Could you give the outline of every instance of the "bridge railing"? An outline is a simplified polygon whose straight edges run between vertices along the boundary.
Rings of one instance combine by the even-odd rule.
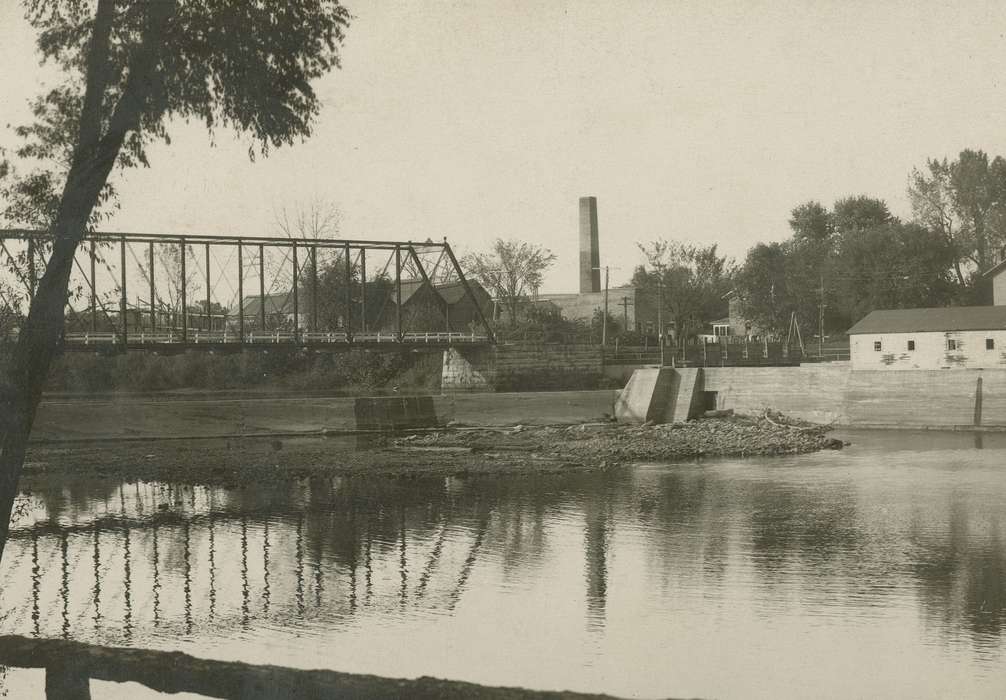
[[[562,697],[571,700],[601,699],[608,696],[532,691],[514,688],[492,688],[469,683],[425,677],[413,680],[344,673],[326,670],[302,670],[279,666],[208,660],[183,653],[95,645],[66,640],[36,639],[18,636],[2,636],[0,640],[0,664],[20,668],[45,669],[46,698],[50,700],[91,700],[90,679],[120,683],[135,682],[162,693],[191,693],[214,698],[253,700],[278,698],[302,700],[326,697],[376,698],[397,697],[431,698],[492,696],[501,700],[524,698],[531,700]]]
[[[189,331],[185,339],[178,332],[138,332],[128,336],[129,346],[144,345],[150,346],[183,344],[190,345],[248,344],[256,346],[282,344],[290,345],[305,344],[389,344],[394,343],[417,344],[477,344],[490,342],[490,338],[484,334],[452,332],[407,332],[400,335],[390,331],[371,332],[350,334],[344,331],[316,332],[302,331],[298,333],[291,331],[248,331],[243,336],[233,331]],[[75,332],[65,334],[64,342],[72,346],[88,346],[111,347],[121,344],[122,336],[115,332]]]

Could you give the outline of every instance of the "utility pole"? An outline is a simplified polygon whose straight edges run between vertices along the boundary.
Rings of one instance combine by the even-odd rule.
[[[663,304],[662,289],[662,276],[658,276],[657,284],[658,288],[657,318],[658,330],[658,340],[660,344],[660,366],[663,367],[665,358],[664,337],[664,330],[662,320],[662,308]]]
[[[825,306],[824,301],[824,277],[822,272],[821,276],[820,289],[819,316],[819,351],[818,355],[819,361],[823,354],[824,319],[824,310]]]
[[[632,303],[627,296],[623,298],[621,304],[623,307],[623,328],[625,332],[629,332],[627,310],[630,303]]]
[[[602,322],[602,347],[606,347],[607,331],[608,306],[609,298],[609,267],[605,266],[604,304]]]

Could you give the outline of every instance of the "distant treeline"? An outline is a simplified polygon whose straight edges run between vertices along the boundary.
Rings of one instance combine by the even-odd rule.
[[[841,334],[871,310],[983,304],[992,303],[982,273],[1000,261],[1006,242],[1006,158],[989,156],[981,150],[963,150],[954,161],[932,159],[909,175],[908,194],[912,209],[909,221],[894,216],[883,199],[861,194],[838,199],[830,209],[813,200],[793,208],[789,221],[791,236],[783,241],[753,245],[740,265],[719,254],[716,244],[702,246],[661,239],[640,246],[648,262],[635,270],[633,284],[661,302],[666,334],[682,345],[701,332],[710,333],[710,323],[727,315],[727,299],[733,294],[746,321],[750,322],[746,335],[787,337],[794,317],[806,340],[819,333],[822,326],[826,335]]]
[[[912,209],[910,222],[892,215],[883,199],[862,195],[838,199],[830,210],[814,200],[797,206],[790,214],[791,237],[783,242],[754,245],[736,274],[736,286],[748,318],[764,329],[784,333],[794,312],[802,328],[818,330],[822,314],[826,333],[842,332],[873,309],[932,307],[991,303],[981,274],[997,262],[1006,240],[1006,158],[989,156],[981,150],[963,150],[954,161],[930,159],[922,169],[914,169],[909,177],[908,193]]]

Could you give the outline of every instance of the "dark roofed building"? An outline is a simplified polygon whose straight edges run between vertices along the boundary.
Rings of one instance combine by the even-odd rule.
[[[479,309],[488,320],[491,312],[491,296],[476,282],[469,282],[474,300],[467,295],[463,284],[455,282],[432,286],[424,280],[402,280],[401,287],[402,324],[404,330],[439,332],[471,332],[474,324],[480,324]],[[377,304],[380,309],[373,330],[394,330],[397,322],[396,303],[397,294],[394,284],[382,283],[379,292],[368,292],[368,304]],[[380,299],[374,297],[386,290],[386,298]],[[477,333],[484,333],[486,329],[476,328]]]
[[[401,314],[403,331],[454,332],[486,332],[482,327],[473,328],[473,324],[479,324],[479,308],[488,319],[491,311],[491,300],[489,295],[476,281],[469,284],[476,301],[471,300],[460,282],[448,283],[434,287],[424,280],[401,280]],[[263,310],[265,315],[265,328],[269,330],[294,330],[294,302],[292,292],[281,292],[273,294],[246,296],[241,304],[246,327],[256,329],[260,327]],[[398,321],[396,288],[394,282],[385,279],[368,282],[366,295],[367,331],[396,331]],[[324,306],[318,301],[322,310],[318,323],[326,330],[341,329],[343,325],[344,303],[339,299],[334,312],[327,318]],[[297,312],[299,319],[298,327],[302,330],[309,329],[310,296],[302,294]],[[353,330],[360,331],[359,304],[354,304]],[[236,324],[238,316],[234,310],[231,320]]]
[[[976,306],[889,310],[873,311],[849,329],[852,369],[887,369],[891,370],[975,368],[1006,367],[1006,306]]]
[[[286,291],[263,296],[255,295],[245,297],[242,304],[242,311],[247,328],[259,328],[264,314],[266,329],[294,328],[294,302],[292,292]],[[298,326],[303,327],[305,319],[305,310],[303,305],[297,310],[300,322]],[[236,313],[232,316],[237,317]]]

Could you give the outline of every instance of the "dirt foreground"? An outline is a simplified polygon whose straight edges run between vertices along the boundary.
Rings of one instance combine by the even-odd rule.
[[[79,444],[69,443],[32,445],[25,472],[32,475],[60,474],[236,486],[256,480],[298,479],[312,476],[371,475],[410,477],[427,475],[460,476],[475,474],[507,474],[518,475],[611,469],[634,462],[673,462],[704,457],[794,454],[842,447],[842,442],[827,436],[828,427],[805,424],[772,415],[759,417],[738,416],[704,419],[683,424],[630,426],[611,423],[584,423],[573,425],[478,427],[455,425],[443,429],[402,435],[263,437],[120,441]]]

